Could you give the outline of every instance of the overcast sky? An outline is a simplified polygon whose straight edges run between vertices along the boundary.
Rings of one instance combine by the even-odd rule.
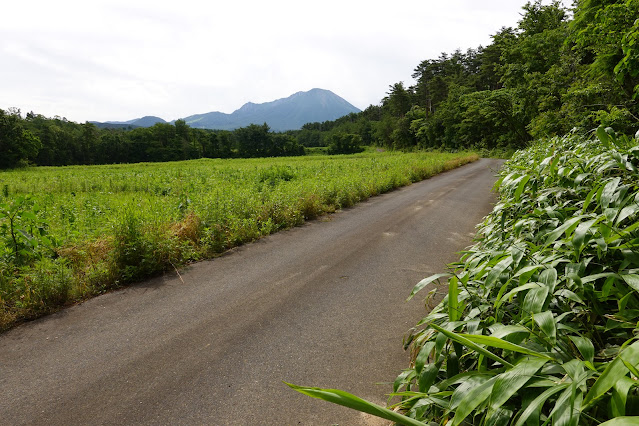
[[[31,111],[50,117],[60,116],[76,122],[124,120],[153,115],[169,120],[212,111],[231,113],[249,101],[257,103],[267,102],[316,87],[331,90],[360,109],[380,102],[391,84],[401,81],[412,85],[411,71],[423,60],[438,57],[440,53],[490,44],[490,37],[504,26],[516,26],[526,0],[416,0],[370,1],[326,0],[321,2],[233,0],[220,1],[62,0],[3,1],[0,17],[0,108],[18,107],[24,113]]]

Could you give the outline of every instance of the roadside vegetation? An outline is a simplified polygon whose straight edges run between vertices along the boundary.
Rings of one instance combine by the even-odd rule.
[[[35,317],[95,294],[178,267],[192,261],[209,258],[236,246],[327,213],[475,160],[477,154],[392,153],[371,151],[354,155],[222,160],[206,159],[178,162],[102,166],[40,167],[0,172],[0,330],[20,320]]]
[[[416,86],[406,88],[401,82],[392,86],[380,112],[380,123],[388,122],[388,145],[453,148],[472,145],[482,153],[493,152],[505,157],[512,148],[520,149],[505,163],[496,186],[501,199],[480,226],[476,244],[465,251],[451,271],[426,278],[416,285],[410,297],[434,282],[447,278],[447,294],[431,293],[425,305],[430,312],[412,330],[405,344],[411,352],[411,365],[397,377],[393,387],[391,409],[377,406],[340,390],[290,386],[300,392],[404,424],[423,425],[639,425],[639,131],[639,7],[638,0],[576,0],[568,10],[555,0],[544,6],[540,0],[527,3],[517,28],[502,27],[489,46],[422,62],[415,71]]]
[[[600,127],[596,136],[588,139],[576,134],[540,142],[515,154],[502,169],[496,186],[501,198],[479,228],[477,243],[464,252],[460,262],[452,265],[451,272],[430,276],[416,285],[410,297],[437,280],[447,277],[448,293],[411,332],[405,344],[411,351],[411,366],[396,378],[392,395],[402,399],[395,406],[407,416],[370,404],[342,391],[295,387],[298,391],[405,424],[578,425],[639,425],[639,234],[639,131],[634,139]],[[426,300],[436,300],[440,286]]]

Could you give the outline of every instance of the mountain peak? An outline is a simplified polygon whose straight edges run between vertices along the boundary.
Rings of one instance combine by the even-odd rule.
[[[360,110],[328,89],[314,88],[307,91],[299,91],[287,97],[264,103],[258,103],[248,102],[231,114],[216,112],[192,115],[182,119],[190,126],[196,128],[227,130],[232,130],[250,125],[267,123],[272,131],[298,130],[306,123],[315,122],[321,122],[334,120],[350,113],[360,112]],[[111,121],[104,123],[93,122],[98,126],[105,127],[150,127],[157,123],[167,123],[163,119],[153,116],[144,116],[144,117],[122,122]]]
[[[298,130],[306,123],[313,122],[320,122],[334,120],[350,113],[360,112],[360,110],[329,90],[314,88],[306,92],[302,91],[295,93],[289,97],[259,104],[248,102],[231,114],[225,114],[218,112],[214,112],[186,117],[184,119],[191,127],[226,130],[231,130],[253,124],[260,124],[267,123],[273,131]]]

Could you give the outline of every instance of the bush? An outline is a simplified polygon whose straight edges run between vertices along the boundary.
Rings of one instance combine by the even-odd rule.
[[[515,154],[503,169],[497,185],[502,198],[481,226],[479,243],[467,250],[453,272],[448,274],[449,292],[442,302],[425,318],[410,337],[414,363],[396,381],[394,390],[404,397],[400,404],[410,417],[429,422],[460,424],[597,424],[611,418],[639,414],[637,384],[639,360],[638,322],[639,318],[639,141],[617,136],[601,128],[597,139],[585,140],[575,135],[540,143]],[[411,296],[442,274],[427,278],[417,285]]]
[[[405,424],[481,425],[639,425],[639,409],[639,134],[634,139],[615,135],[611,129],[599,128],[596,137],[587,141],[576,134],[539,143],[515,154],[502,170],[498,183],[500,201],[480,226],[478,243],[467,250],[451,272],[428,277],[416,285],[410,297],[440,278],[448,277],[448,293],[408,336],[406,346],[411,348],[412,364],[396,378],[392,394],[403,399],[394,407],[403,411],[406,417],[338,390],[292,387],[303,393]]]
[[[364,148],[361,146],[362,142],[361,136],[354,134],[336,134],[331,137],[331,142],[328,149],[328,153],[332,155],[337,154],[349,154],[363,152]]]

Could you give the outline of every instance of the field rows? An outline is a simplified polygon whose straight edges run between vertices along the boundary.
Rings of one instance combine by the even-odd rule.
[[[221,160],[206,159],[181,162],[83,167],[39,168],[0,172],[0,327],[6,327],[18,320],[39,315],[69,303],[123,284],[162,272],[188,262],[213,256],[229,248],[274,232],[300,224],[307,219],[348,206],[372,196],[409,184],[476,159],[475,154],[389,153],[368,153],[351,156],[335,157],[320,156],[271,159]]]

